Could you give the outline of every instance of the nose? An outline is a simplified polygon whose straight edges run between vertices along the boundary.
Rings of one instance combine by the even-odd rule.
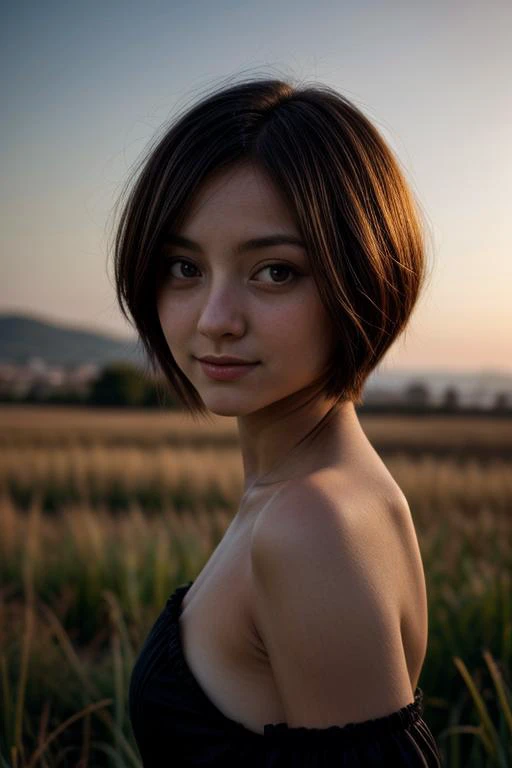
[[[197,326],[200,333],[212,339],[219,338],[226,335],[240,336],[244,335],[246,323],[239,296],[232,286],[226,282],[218,288],[211,287],[204,305],[201,311]]]

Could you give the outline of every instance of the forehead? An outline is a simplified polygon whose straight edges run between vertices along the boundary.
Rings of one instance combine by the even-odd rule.
[[[286,227],[288,231],[298,231],[295,214],[293,210],[277,187],[263,170],[250,163],[245,163],[226,170],[221,170],[205,180],[192,199],[182,223],[182,230],[209,228],[218,224],[242,224],[256,227]]]

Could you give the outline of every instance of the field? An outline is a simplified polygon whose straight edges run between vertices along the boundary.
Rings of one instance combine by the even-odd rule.
[[[2,768],[114,766],[142,766],[128,719],[127,690],[133,662],[150,627],[176,585],[196,577],[223,534],[236,509],[244,486],[235,419],[215,417],[211,425],[195,424],[188,416],[170,412],[0,406],[0,758]],[[512,648],[512,420],[485,417],[393,416],[360,415],[361,425],[409,501],[422,553],[429,599],[429,647],[419,683],[425,694],[425,716],[449,768],[512,765],[511,661]]]

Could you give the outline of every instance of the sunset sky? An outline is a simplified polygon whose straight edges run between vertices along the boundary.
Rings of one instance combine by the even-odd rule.
[[[238,73],[324,82],[347,96],[373,120],[398,156],[423,211],[429,229],[431,277],[404,339],[398,341],[386,357],[385,366],[411,369],[496,370],[512,372],[512,85],[512,4],[510,0],[466,1],[357,2],[238,0],[171,2],[21,2],[4,5],[0,53],[3,124],[1,235],[0,312],[22,311],[53,320],[127,337],[133,334],[116,305],[111,267],[107,252],[113,206],[130,170],[161,125],[207,89]]]

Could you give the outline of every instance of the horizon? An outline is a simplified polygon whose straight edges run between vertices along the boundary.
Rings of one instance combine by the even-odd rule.
[[[512,114],[508,73],[512,67],[512,5],[493,0],[484,6],[471,0],[461,11],[440,2],[380,5],[364,0],[357,7],[319,2],[314,8],[300,0],[248,5],[222,0],[213,7],[201,0],[197,6],[165,7],[151,0],[142,7],[114,1],[107,9],[98,3],[83,8],[57,1],[46,7],[32,1],[7,8],[2,50],[2,96],[8,105],[4,143],[5,168],[2,180],[0,313],[45,316],[47,321],[129,340],[137,339],[116,304],[109,247],[114,203],[132,168],[161,129],[182,107],[230,76],[251,75],[324,83],[344,94],[370,118],[398,158],[424,217],[429,277],[405,331],[386,354],[382,365],[392,370],[512,370],[512,278],[509,263],[512,222],[510,215],[512,152],[507,130]]]

